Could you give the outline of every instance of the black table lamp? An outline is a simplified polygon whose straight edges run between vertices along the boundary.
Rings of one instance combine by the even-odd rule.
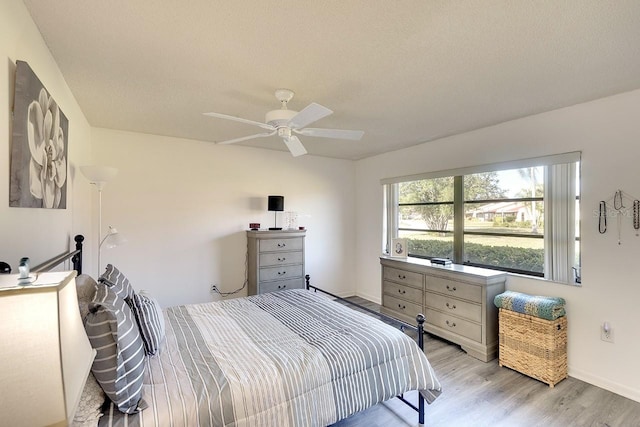
[[[276,216],[278,211],[284,211],[284,196],[279,196],[269,195],[268,198],[268,211],[274,211],[274,227],[270,227],[269,230],[282,230],[282,228],[276,227],[277,223],[277,218]]]

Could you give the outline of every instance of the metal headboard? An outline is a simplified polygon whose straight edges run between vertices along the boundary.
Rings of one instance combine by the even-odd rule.
[[[82,256],[84,236],[82,235],[76,235],[74,239],[76,243],[75,250],[64,252],[32,268],[31,271],[37,273],[51,270],[54,267],[70,259],[73,265],[73,269],[77,271],[78,275],[82,274]]]
[[[82,260],[84,235],[77,235],[74,237],[75,245],[75,250],[66,251],[46,261],[31,268],[30,271],[34,273],[39,273],[48,271],[70,259],[74,270],[76,270],[78,275],[82,274]],[[2,263],[8,269],[10,268],[8,264]]]

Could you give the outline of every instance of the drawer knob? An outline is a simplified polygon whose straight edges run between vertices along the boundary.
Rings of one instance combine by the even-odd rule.
[[[284,257],[280,258],[279,256],[277,259],[277,260],[281,262],[285,261],[287,259]]]
[[[452,309],[456,309],[456,308],[455,304],[451,304],[451,306],[447,301],[446,306],[447,308]]]
[[[398,292],[401,294],[406,294],[406,291],[404,290],[398,289]]]
[[[402,309],[402,310],[406,309],[406,306],[404,305],[398,304],[398,308]]]
[[[286,243],[278,243],[277,246],[280,247],[285,247],[286,245]]]
[[[456,323],[455,322],[451,322],[448,320],[447,319],[446,324],[450,327],[455,327],[456,325]]]
[[[286,273],[286,271],[282,271],[284,272],[279,272],[276,274],[281,275],[285,275]]]
[[[278,285],[278,289],[285,289],[286,287],[286,285]]]
[[[452,292],[455,291],[456,291],[456,287],[455,286],[451,287],[448,285],[446,285],[446,289]]]
[[[398,278],[402,280],[406,279],[406,276],[401,274],[400,275],[399,273]]]

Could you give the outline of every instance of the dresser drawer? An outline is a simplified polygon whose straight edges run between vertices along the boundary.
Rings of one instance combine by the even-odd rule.
[[[423,285],[423,276],[422,274],[393,268],[384,266],[383,269],[383,275],[384,279],[404,284],[410,286],[416,287],[422,289]]]
[[[268,253],[261,253],[259,256],[259,262],[261,267],[269,266],[273,266],[287,264],[301,264],[303,261],[303,254],[300,250],[296,252],[290,252]]]
[[[426,289],[453,297],[460,298],[479,303],[482,303],[482,287],[445,279],[437,277],[429,276],[426,279]]]
[[[402,313],[410,317],[415,318],[416,314],[422,313],[422,305],[413,303],[397,298],[387,295],[383,295],[383,306],[389,309],[397,312]]]
[[[383,285],[384,289],[383,290],[385,294],[406,300],[407,300],[420,304],[422,300],[423,294],[423,290],[403,285],[387,281],[384,281]]]
[[[247,235],[247,295],[253,295],[288,289],[305,287],[304,275],[306,271],[305,266],[305,240],[306,230],[248,230]]]
[[[297,251],[302,250],[303,246],[303,240],[302,236],[297,238],[279,238],[260,240],[259,243],[259,252],[288,251]]]
[[[425,306],[436,309],[448,314],[450,314],[464,318],[479,323],[482,321],[482,305],[471,303],[466,301],[430,292],[425,292]]]
[[[427,308],[425,314],[426,318],[426,322],[455,334],[465,337],[478,342],[482,342],[482,328],[481,324],[477,324],[457,317],[451,316],[429,308]]]
[[[296,278],[298,279],[293,279],[278,281],[267,282],[259,284],[259,293],[265,293],[284,290],[289,289],[304,289],[304,282],[302,278]]]
[[[284,280],[292,278],[302,277],[303,273],[303,265],[299,264],[300,265],[291,265],[265,268],[261,268],[259,274],[259,282],[277,280]]]

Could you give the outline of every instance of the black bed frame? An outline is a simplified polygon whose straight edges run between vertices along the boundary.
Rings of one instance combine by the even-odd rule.
[[[319,291],[347,304],[355,306],[359,309],[372,314],[382,319],[392,323],[400,324],[400,329],[404,331],[407,328],[417,332],[417,343],[420,349],[424,352],[424,326],[425,318],[423,314],[418,314],[416,317],[417,326],[412,325],[402,321],[378,312],[319,288],[310,284],[310,275],[305,275],[305,285],[307,290]],[[74,270],[76,270],[78,275],[82,274],[82,260],[84,235],[76,235],[74,238],[75,244],[75,250],[65,252],[50,259],[32,268],[31,271],[35,273],[47,271],[56,266],[70,259]],[[402,394],[396,397],[404,403],[418,412],[419,424],[424,426],[425,399],[418,390],[418,407],[406,400]]]
[[[392,323],[400,324],[400,329],[403,331],[408,328],[417,332],[417,343],[421,351],[424,351],[424,326],[425,318],[423,314],[418,314],[416,317],[417,326],[415,326],[400,320],[370,309],[361,305],[314,286],[310,284],[310,275],[305,275],[305,286],[307,290],[319,291],[347,304],[353,305],[359,309],[372,314],[382,319]],[[410,407],[418,412],[419,424],[424,426],[425,399],[418,390],[418,405],[417,407],[412,403],[406,400],[402,394],[396,397]]]
[[[82,256],[84,236],[82,235],[76,235],[74,238],[76,250],[68,251],[52,258],[32,268],[31,271],[35,273],[44,272],[70,259],[74,270],[76,270],[78,275],[82,274]]]

